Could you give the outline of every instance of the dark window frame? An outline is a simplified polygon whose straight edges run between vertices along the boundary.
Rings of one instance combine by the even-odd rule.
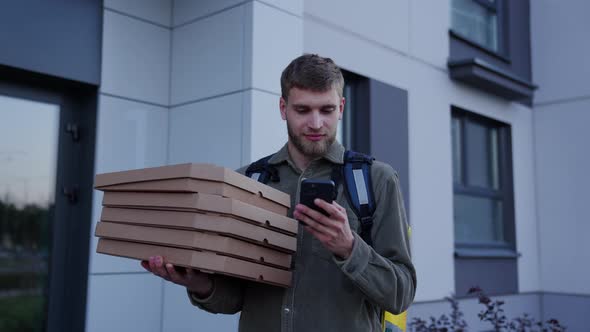
[[[461,140],[460,144],[462,157],[461,162],[461,182],[457,183],[453,178],[453,189],[454,195],[457,194],[467,195],[473,197],[481,197],[497,199],[502,201],[503,207],[502,216],[503,236],[506,241],[505,243],[497,243],[459,242],[455,241],[455,247],[458,249],[464,248],[469,249],[475,249],[480,248],[487,251],[495,249],[502,249],[515,250],[516,246],[515,229],[515,223],[513,203],[512,163],[511,156],[511,134],[510,125],[504,123],[499,121],[484,117],[457,107],[452,107],[452,119],[459,119],[461,135]],[[480,124],[488,128],[495,128],[498,130],[499,188],[495,189],[467,185],[468,174],[467,159],[469,158],[465,141],[470,139],[466,137],[465,126],[468,122]]]
[[[478,49],[507,63],[510,63],[510,52],[508,39],[509,37],[507,33],[509,31],[507,15],[507,7],[504,0],[495,0],[493,4],[485,0],[470,0],[473,2],[492,12],[496,15],[497,29],[496,33],[498,49],[494,50],[464,35],[458,31],[455,31],[452,26],[449,30],[450,35],[465,42]]]
[[[458,297],[466,296],[468,289],[475,286],[481,287],[490,295],[518,293],[518,281],[517,260],[520,255],[516,251],[516,243],[513,184],[512,147],[511,128],[509,124],[485,117],[452,105],[451,110],[451,121],[459,118],[462,143],[467,140],[464,134],[465,128],[464,121],[471,121],[498,129],[498,144],[499,190],[478,188],[474,186],[469,188],[456,182],[453,172],[453,194],[464,194],[497,198],[501,195],[503,204],[502,219],[505,243],[483,242],[462,242],[454,241],[455,291]],[[463,180],[467,179],[467,165],[466,144],[461,143],[462,154],[461,176]],[[494,268],[494,275],[501,275],[501,278],[490,277],[489,268]]]
[[[51,255],[49,266],[49,283],[47,291],[48,300],[45,325],[43,331],[51,332],[56,331],[83,331],[86,323],[86,302],[88,277],[94,169],[94,162],[98,97],[98,86],[68,80],[0,65],[0,91],[7,96],[60,105],[55,192],[55,200],[53,214],[54,222],[52,226]],[[80,140],[75,142],[65,128],[72,122],[78,124]],[[77,188],[77,198],[75,202],[69,202],[63,192],[64,188]]]

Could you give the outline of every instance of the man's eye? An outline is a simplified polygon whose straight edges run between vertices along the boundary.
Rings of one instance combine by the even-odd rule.
[[[333,113],[331,112],[335,111],[335,109],[330,107],[331,108],[326,108],[322,109],[322,112],[325,113]]]

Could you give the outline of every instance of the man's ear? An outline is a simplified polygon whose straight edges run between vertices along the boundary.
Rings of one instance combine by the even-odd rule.
[[[340,102],[339,109],[339,120],[341,120],[343,115],[344,110],[344,106],[346,102],[345,98],[343,97],[342,97]]]
[[[282,96],[281,98],[280,96],[279,105],[281,114],[281,118],[284,120],[286,120],[286,113],[287,103]]]

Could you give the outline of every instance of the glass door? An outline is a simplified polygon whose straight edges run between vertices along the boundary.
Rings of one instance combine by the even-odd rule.
[[[55,202],[58,143],[60,119],[60,109],[58,105],[0,95],[0,331],[44,331],[46,326],[49,289],[49,270],[52,253],[52,233]]]

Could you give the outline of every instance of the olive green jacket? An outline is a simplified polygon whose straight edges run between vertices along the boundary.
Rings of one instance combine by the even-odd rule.
[[[239,327],[240,332],[293,331],[380,331],[380,316],[382,310],[398,313],[406,310],[413,300],[416,287],[416,273],[410,257],[410,246],[407,221],[397,173],[388,165],[377,161],[370,167],[377,208],[375,212],[372,230],[373,248],[364,242],[358,234],[360,227],[359,221],[349,204],[340,184],[336,201],[347,210],[348,220],[354,236],[354,244],[350,258],[340,261],[317,240],[300,226],[293,263],[292,286],[287,289],[223,276],[215,275],[213,293],[207,298],[201,299],[189,293],[189,298],[193,304],[209,312],[230,314],[241,312]],[[330,179],[333,164],[343,164],[344,147],[335,141],[324,157],[313,161],[304,172],[297,168],[290,157],[286,145],[268,161],[278,169],[280,181],[267,184],[291,195],[291,208],[289,212],[290,217],[299,197],[300,181],[305,178]],[[244,174],[246,167],[237,171]]]

